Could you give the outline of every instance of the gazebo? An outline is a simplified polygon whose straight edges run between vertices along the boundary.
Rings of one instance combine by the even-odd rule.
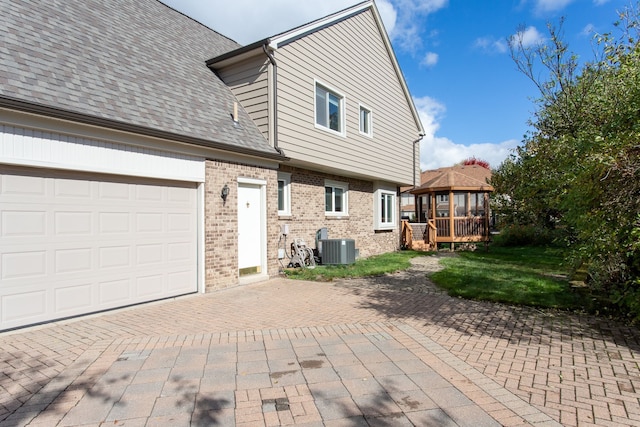
[[[422,185],[409,192],[415,195],[415,204],[417,224],[410,224],[413,230],[414,239],[423,237],[424,242],[430,247],[436,247],[441,243],[449,243],[452,251],[457,243],[488,242],[490,234],[489,211],[489,194],[495,190],[488,182],[491,176],[491,170],[480,165],[458,165],[424,172],[421,177]],[[417,229],[422,230],[422,236],[418,233]]]

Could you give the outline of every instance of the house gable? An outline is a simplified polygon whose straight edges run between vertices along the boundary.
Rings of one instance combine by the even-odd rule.
[[[417,143],[423,131],[419,118],[378,13],[373,2],[367,1],[311,23],[214,58],[207,62],[232,89],[272,144],[283,150],[292,164],[300,167],[402,185],[414,183],[418,175],[419,147]],[[316,87],[339,96],[342,108],[340,122],[333,127],[339,131],[327,131],[328,126],[318,125],[316,113]],[[361,128],[361,115],[368,115],[367,125]],[[248,70],[253,62],[253,74]]]

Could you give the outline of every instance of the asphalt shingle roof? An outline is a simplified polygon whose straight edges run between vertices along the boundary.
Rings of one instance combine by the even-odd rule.
[[[220,144],[261,152],[272,156],[276,153],[241,107],[238,126],[231,119],[235,98],[228,88],[205,64],[205,60],[238,48],[239,44],[155,0],[66,0],[61,2],[28,0],[0,0],[1,9],[0,22],[3,29],[0,35],[0,97],[147,128]]]
[[[429,170],[422,172],[421,177],[422,185],[411,192],[413,193],[423,193],[427,191],[436,189],[439,190],[467,188],[477,188],[478,190],[493,191],[493,187],[488,182],[491,177],[491,170],[477,165],[458,165],[451,167],[446,167],[434,170]]]

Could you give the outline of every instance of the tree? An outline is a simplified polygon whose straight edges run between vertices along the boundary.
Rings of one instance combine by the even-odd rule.
[[[493,173],[492,183],[502,199],[498,209],[508,224],[521,224],[562,232],[558,235],[571,248],[571,259],[576,265],[585,264],[588,269],[588,283],[594,291],[607,296],[621,308],[640,319],[640,48],[638,33],[640,15],[631,7],[620,14],[620,20],[615,23],[617,38],[611,33],[596,36],[595,60],[580,66],[576,55],[570,53],[562,38],[562,20],[559,27],[548,26],[550,37],[546,43],[527,48],[517,36],[510,40],[511,53],[518,69],[531,79],[539,89],[538,109],[530,123],[532,128],[514,154]],[[544,73],[537,72],[541,65]],[[546,75],[543,82],[539,75]]]
[[[460,162],[460,165],[465,166],[469,166],[476,165],[482,167],[486,169],[490,169],[490,165],[488,161],[481,159],[479,159],[474,156],[472,156]]]

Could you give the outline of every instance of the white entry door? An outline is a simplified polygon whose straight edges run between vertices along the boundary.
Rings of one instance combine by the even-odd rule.
[[[238,190],[238,266],[240,276],[262,273],[262,249],[263,245],[262,218],[262,186],[258,184],[239,183]]]

